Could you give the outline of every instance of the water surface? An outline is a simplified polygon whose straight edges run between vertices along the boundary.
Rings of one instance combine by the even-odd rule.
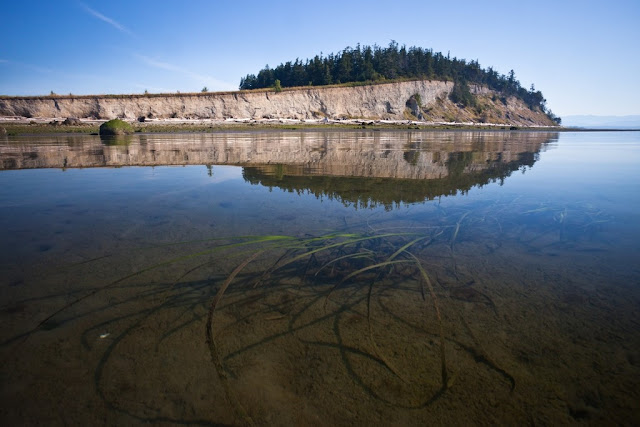
[[[4,424],[120,424],[143,423],[316,425],[462,423],[639,423],[640,379],[640,132],[557,133],[527,132],[322,131],[318,132],[238,132],[184,135],[139,135],[118,139],[83,136],[10,137],[0,140],[0,349]]]

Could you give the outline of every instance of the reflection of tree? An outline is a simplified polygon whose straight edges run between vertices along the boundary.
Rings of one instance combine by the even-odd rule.
[[[420,153],[419,151],[413,150],[409,150],[404,152],[403,157],[407,162],[413,166],[417,165],[419,159]]]
[[[331,200],[338,200],[347,206],[352,205],[357,208],[370,208],[383,206],[388,210],[403,203],[416,203],[440,197],[466,193],[475,186],[481,187],[492,182],[503,182],[511,173],[524,167],[531,167],[538,158],[538,153],[526,152],[519,153],[517,160],[506,162],[501,161],[501,156],[476,170],[472,170],[474,152],[451,152],[446,162],[448,175],[435,179],[410,179],[301,175],[298,168],[282,165],[268,165],[244,168],[243,173],[244,179],[251,184],[266,186],[270,188],[277,187],[287,191],[301,193],[308,192],[319,198],[327,197]],[[415,155],[419,155],[419,151],[414,151]]]

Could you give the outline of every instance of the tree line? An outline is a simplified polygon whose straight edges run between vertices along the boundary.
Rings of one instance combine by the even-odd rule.
[[[454,89],[451,95],[452,101],[465,105],[474,105],[474,100],[468,85],[473,84],[483,85],[506,96],[514,96],[521,99],[532,109],[538,108],[545,112],[554,120],[559,121],[546,107],[546,101],[541,92],[532,85],[528,90],[522,87],[513,70],[506,75],[499,73],[491,67],[485,69],[480,66],[477,60],[468,61],[419,47],[400,46],[393,40],[388,47],[358,45],[354,48],[348,47],[336,54],[318,55],[305,61],[297,59],[293,62],[289,61],[274,68],[266,66],[256,74],[249,74],[240,80],[240,90],[276,87],[320,86],[324,85],[363,82],[378,82],[387,80],[420,79],[454,81]]]

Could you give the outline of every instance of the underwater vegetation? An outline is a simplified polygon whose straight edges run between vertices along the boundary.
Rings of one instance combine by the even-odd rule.
[[[604,212],[588,205],[572,206],[528,203],[519,199],[487,203],[470,209],[462,207],[434,207],[434,216],[397,219],[373,219],[315,235],[274,234],[218,237],[150,245],[126,253],[103,256],[65,267],[66,271],[101,271],[130,258],[130,272],[93,286],[91,290],[73,296],[30,331],[15,337],[12,341],[22,340],[37,331],[53,331],[99,313],[105,316],[91,320],[80,336],[85,349],[97,347],[91,337],[110,342],[95,369],[95,383],[100,398],[122,411],[148,421],[128,400],[114,394],[122,380],[110,375],[116,368],[116,355],[145,333],[153,336],[147,346],[153,354],[178,337],[183,348],[195,339],[207,356],[195,371],[214,371],[236,423],[253,424],[260,415],[247,395],[245,381],[263,371],[251,360],[278,361],[276,369],[295,392],[318,398],[328,391],[345,396],[355,387],[367,397],[395,408],[414,409],[429,407],[481,371],[487,387],[506,397],[518,388],[517,376],[490,344],[483,329],[497,329],[504,319],[501,299],[464,261],[471,251],[475,257],[498,251],[506,234],[536,252],[554,250],[585,242],[612,219]]]

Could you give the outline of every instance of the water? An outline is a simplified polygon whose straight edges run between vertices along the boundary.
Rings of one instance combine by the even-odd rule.
[[[103,140],[96,136],[51,136],[11,137],[0,140],[0,344],[3,424],[229,424],[322,425],[371,424],[478,424],[639,423],[640,392],[640,132],[557,133],[521,132],[322,131],[318,132],[241,132],[183,135],[145,135]]]

